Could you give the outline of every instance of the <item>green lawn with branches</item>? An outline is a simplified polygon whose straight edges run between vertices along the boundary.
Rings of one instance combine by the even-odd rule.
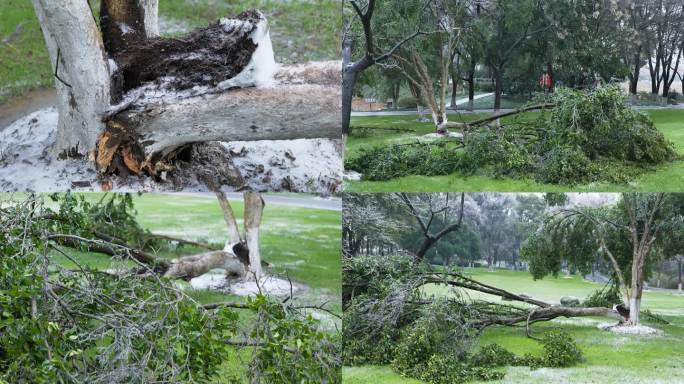
[[[561,328],[567,331],[575,340],[585,356],[585,362],[571,368],[543,368],[535,370],[525,367],[506,367],[504,379],[487,383],[615,383],[684,383],[684,354],[681,346],[684,345],[684,295],[663,291],[645,291],[642,308],[647,309],[669,321],[670,326],[644,321],[647,325],[663,330],[663,336],[643,336],[612,333],[599,329],[599,325],[616,323],[612,319],[594,318],[557,319],[553,321],[533,324],[533,333],[540,334],[548,330]],[[467,274],[477,280],[517,293],[525,293],[535,298],[551,302],[558,302],[561,296],[572,295],[582,299],[603,285],[586,281],[578,276],[563,276],[534,281],[528,272],[503,270],[490,272],[485,269],[464,269]],[[539,343],[526,337],[524,327],[495,327],[485,330],[479,341],[480,346],[496,343],[517,354],[531,353],[539,355],[541,351]],[[402,384],[415,384],[423,382],[400,376],[387,366],[344,367],[343,378],[345,383],[360,384],[364,383],[383,384],[395,383]],[[430,286],[425,288],[425,294],[450,295],[452,290],[443,286]],[[499,302],[499,298],[472,291],[467,293],[471,298],[485,298]]]
[[[445,176],[407,176],[384,181],[345,181],[345,190],[351,192],[391,192],[402,191],[413,192],[454,190],[463,191],[478,191],[517,192],[532,191],[617,192],[628,191],[643,192],[664,191],[671,192],[681,191],[684,186],[684,159],[658,165],[653,170],[640,175],[627,184],[595,183],[580,185],[566,185],[544,184],[528,179],[495,178],[490,176],[480,175],[464,176],[457,173]],[[364,146],[406,143],[413,142],[418,137],[435,131],[432,123],[416,123],[416,116],[400,116],[356,117],[352,119],[353,134],[347,140],[346,157],[352,157]],[[646,111],[659,130],[673,143],[678,154],[684,157],[684,109],[677,110],[652,110]],[[471,121],[484,116],[484,114],[450,115],[450,121]],[[536,113],[529,113],[521,118],[532,118]],[[503,118],[504,123],[513,118]],[[387,130],[388,128],[402,130],[398,131]]]

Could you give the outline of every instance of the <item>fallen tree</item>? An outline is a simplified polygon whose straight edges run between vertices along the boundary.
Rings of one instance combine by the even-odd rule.
[[[130,259],[139,263],[144,275],[128,271],[117,273],[88,268],[62,246],[73,240],[75,248],[91,247],[123,257],[128,249],[112,236],[109,241],[82,237],[94,228],[108,226],[106,220],[117,220],[119,233],[127,233],[128,243],[139,241],[125,213],[127,198],[119,197],[114,202],[104,199],[94,206],[83,200],[76,206],[70,197],[58,211],[45,207],[42,197],[30,195],[19,202],[5,196],[0,205],[0,274],[3,318],[11,319],[0,324],[0,382],[101,383],[121,383],[159,381],[179,383],[222,380],[277,383],[282,384],[309,380],[324,383],[340,383],[340,351],[335,335],[320,329],[320,323],[295,303],[261,294],[243,303],[225,303],[204,307],[178,287],[174,282],[159,277],[158,271],[148,265],[148,257],[142,254]],[[221,368],[243,348],[249,357],[239,373],[228,375]],[[54,252],[74,264],[68,268],[55,260]],[[249,322],[241,321],[236,310],[249,311]],[[63,235],[50,233],[67,228],[72,229]],[[83,215],[73,215],[75,206]]]
[[[59,121],[55,151],[61,158],[86,156],[95,161],[101,174],[118,172],[122,164],[132,173],[154,175],[171,168],[167,163],[184,147],[198,143],[212,141],[280,140],[302,138],[340,138],[340,70],[337,61],[278,67],[274,60],[267,21],[259,11],[246,11],[232,19],[222,19],[209,26],[175,38],[158,38],[157,0],[110,0],[101,2],[99,29],[87,2],[76,0],[33,0],[53,64],[58,97]]]
[[[217,197],[222,209],[228,228],[227,239],[222,250],[212,250],[171,260],[155,256],[154,250],[171,242],[178,242],[177,238],[150,234],[138,226],[132,212],[133,206],[129,195],[114,194],[108,199],[104,198],[96,204],[91,204],[81,197],[68,194],[55,198],[62,207],[59,212],[51,213],[40,218],[50,223],[50,230],[47,235],[50,240],[67,247],[95,252],[125,260],[131,260],[139,264],[134,270],[144,273],[153,272],[168,278],[189,280],[202,275],[213,269],[223,269],[229,274],[235,274],[247,280],[258,280],[263,276],[261,256],[259,250],[259,230],[264,203],[258,192],[244,192],[244,237],[240,234],[235,216],[230,203],[222,192],[218,192]],[[205,248],[209,245],[183,241],[190,245]]]

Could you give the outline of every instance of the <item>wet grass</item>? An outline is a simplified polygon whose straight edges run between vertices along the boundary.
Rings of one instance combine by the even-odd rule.
[[[648,291],[644,293],[643,303],[644,309],[649,309],[670,321],[670,325],[645,324],[664,330],[662,336],[623,335],[604,331],[597,327],[602,323],[612,323],[609,319],[598,318],[560,319],[550,322],[534,324],[533,331],[537,334],[560,327],[570,333],[584,353],[585,361],[576,367],[561,369],[546,368],[534,370],[524,367],[507,367],[503,369],[507,374],[503,380],[488,383],[616,383],[665,383],[672,384],[684,382],[684,351],[681,347],[684,343],[684,297],[670,292]],[[550,278],[534,281],[528,272],[501,270],[490,272],[484,269],[465,269],[466,273],[479,280],[518,293],[526,293],[536,298],[557,303],[561,296],[572,295],[582,299],[602,285],[585,281],[577,276]],[[526,337],[524,328],[494,327],[484,331],[478,345],[497,343],[518,354],[531,353],[537,355],[541,353],[540,345],[535,341]],[[344,382],[356,384],[368,383],[379,384],[415,384],[423,382],[402,377],[386,366],[363,366],[359,367],[344,367],[343,372]],[[442,286],[430,286],[425,293],[437,295],[450,295],[452,290]],[[486,298],[497,301],[501,299],[475,292],[468,292],[471,298]]]
[[[165,24],[180,26],[179,30],[204,26],[222,17],[231,16],[249,9],[257,8],[263,11],[269,20],[271,29],[271,36],[277,61],[285,63],[292,63],[316,60],[332,60],[340,57],[339,32],[341,28],[340,0],[299,0],[289,1],[265,0],[161,0],[159,14]],[[27,0],[1,0],[0,5],[0,103],[36,88],[53,86],[52,67],[49,60],[42,33],[31,2]],[[90,1],[95,14],[99,9],[99,0]],[[2,42],[12,36],[7,43]]]
[[[509,192],[559,191],[566,192],[619,192],[623,191],[646,192],[676,192],[684,189],[684,159],[656,166],[654,170],[642,174],[627,184],[616,184],[603,182],[578,185],[566,185],[544,184],[527,179],[496,178],[484,175],[464,176],[458,173],[444,176],[423,176],[415,175],[398,178],[387,181],[373,181],[345,182],[345,190],[351,192],[394,192],[398,191],[417,192],[442,191],[486,191]],[[357,153],[360,147],[367,145],[376,145],[414,141],[416,137],[433,132],[434,128],[431,123],[416,123],[416,116],[384,116],[380,117],[354,117],[353,127],[393,128],[410,129],[412,132],[396,132],[369,128],[361,131],[359,135],[348,137],[346,155],[351,156]],[[674,143],[678,153],[684,156],[684,109],[677,110],[651,110],[647,112],[661,132]],[[484,115],[460,115],[451,117],[451,121],[471,121]]]

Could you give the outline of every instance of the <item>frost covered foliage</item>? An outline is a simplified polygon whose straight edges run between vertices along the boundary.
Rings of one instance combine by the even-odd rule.
[[[458,172],[466,174],[484,174],[497,177],[532,178],[539,182],[555,184],[573,184],[600,181],[623,183],[658,164],[676,159],[674,147],[655,126],[648,116],[625,105],[625,95],[616,87],[604,87],[589,92],[561,89],[553,97],[554,106],[551,110],[532,115],[519,115],[500,127],[489,125],[472,129],[465,137],[462,150],[452,145],[424,144],[367,148],[346,161],[346,168],[363,173],[366,180],[383,180],[412,174],[427,175],[442,175]]]
[[[484,320],[508,315],[517,309],[506,305],[471,300],[459,297],[458,290],[448,297],[435,298],[422,294],[420,288],[427,267],[423,264],[416,266],[408,256],[358,256],[343,259],[344,324],[343,335],[343,362],[347,365],[389,365],[400,374],[435,384],[447,384],[481,380],[500,380],[505,374],[498,368],[510,365],[527,366],[534,368],[545,366],[557,366],[559,358],[573,356],[573,350],[568,345],[573,339],[551,335],[543,337],[544,353],[539,357],[530,355],[518,356],[495,344],[477,349],[478,337],[483,328],[479,326]],[[568,364],[574,365],[577,360],[568,360]]]

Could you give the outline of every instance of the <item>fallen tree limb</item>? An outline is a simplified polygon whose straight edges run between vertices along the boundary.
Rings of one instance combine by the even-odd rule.
[[[427,277],[424,281],[424,284],[430,283],[439,284],[444,284],[456,286],[498,296],[506,299],[523,302],[544,308],[553,306],[551,304],[538,300],[532,298],[519,295],[510,292],[472,279],[460,274],[452,272],[448,273],[441,273],[436,272],[432,273],[418,274]],[[450,279],[445,279],[445,276],[452,278]]]
[[[494,114],[490,116],[479,119],[471,122],[465,123],[451,122],[447,124],[447,128],[461,128],[466,130],[471,128],[485,124],[501,118],[518,114],[530,111],[551,108],[556,105],[552,103],[544,103],[521,108],[516,110],[502,113]]]
[[[138,174],[143,170],[152,175],[157,173],[157,164],[178,148],[191,143],[213,141],[237,141],[280,140],[324,138],[340,139],[340,113],[339,62],[332,61],[280,68],[276,74],[273,85],[268,87],[235,89],[180,99],[141,100],[130,105],[127,110],[118,113],[109,119],[105,130],[98,139],[96,164],[101,173],[109,172],[114,157],[118,155],[132,172]]]

